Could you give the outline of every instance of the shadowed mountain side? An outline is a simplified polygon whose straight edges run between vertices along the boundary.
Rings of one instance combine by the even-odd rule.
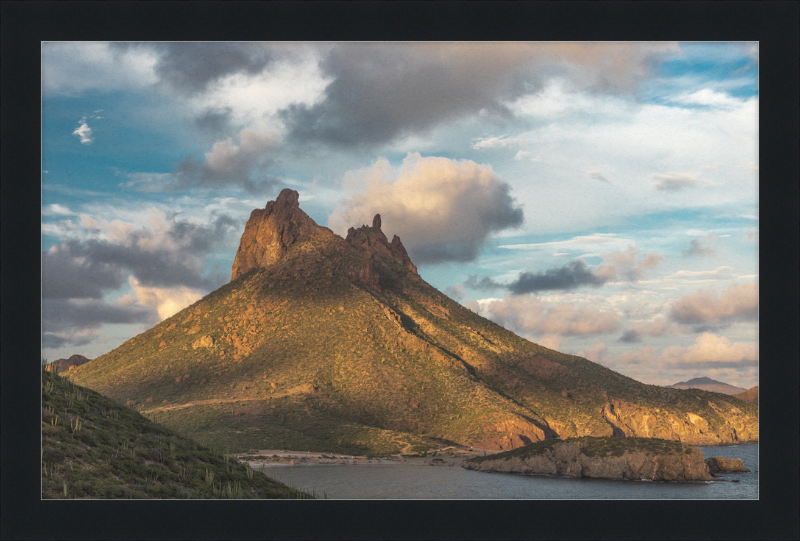
[[[378,215],[371,225],[349,230],[346,240],[315,224],[297,207],[297,193],[286,189],[263,211],[254,211],[242,239],[230,283],[112,351],[70,372],[71,379],[113,397],[134,401],[146,411],[157,411],[167,424],[185,434],[227,444],[235,451],[270,448],[376,454],[431,449],[454,443],[489,449],[512,449],[532,442],[558,437],[626,435],[672,439],[705,445],[758,439],[757,408],[721,394],[644,385],[580,357],[566,355],[529,342],[454,302],[421,279],[397,236],[389,243],[381,229]]]

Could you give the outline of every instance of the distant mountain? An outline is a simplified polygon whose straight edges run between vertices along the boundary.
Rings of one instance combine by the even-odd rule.
[[[49,370],[54,370],[58,373],[62,373],[67,371],[74,367],[79,366],[91,360],[81,355],[76,354],[69,357],[69,359],[58,359],[49,364]]]
[[[283,190],[275,201],[251,212],[233,264],[231,282],[114,350],[68,372],[68,378],[113,398],[131,402],[182,434],[239,451],[281,449],[370,454],[420,451],[455,444],[502,451],[545,439],[618,435],[662,438],[700,444],[758,440],[758,407],[702,389],[687,391],[643,384],[595,363],[532,343],[467,309],[423,281],[397,235],[390,242],[381,229],[381,216],[341,237],[318,225],[299,208],[297,191]]]
[[[681,382],[667,386],[668,388],[683,389],[700,389],[713,392],[730,395],[741,393],[746,391],[746,389],[734,386],[705,377],[698,377],[685,382]]]
[[[756,386],[742,393],[732,395],[745,402],[752,404],[758,405],[759,394],[759,390],[758,386]]]

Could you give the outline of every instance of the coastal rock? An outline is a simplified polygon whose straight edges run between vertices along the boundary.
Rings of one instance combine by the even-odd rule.
[[[716,456],[705,459],[705,460],[710,472],[714,473],[725,472],[750,472],[750,470],[744,467],[742,459],[734,458],[728,458],[719,456]]]
[[[531,474],[547,474],[579,478],[630,479],[647,479],[655,481],[707,481],[712,479],[709,469],[700,450],[690,445],[672,442],[670,447],[655,451],[648,449],[645,443],[641,448],[634,445],[619,452],[598,453],[594,451],[595,440],[614,440],[618,438],[581,438],[574,440],[559,441],[541,446],[538,452],[510,454],[503,453],[490,457],[467,460],[461,465],[465,468],[480,471]]]

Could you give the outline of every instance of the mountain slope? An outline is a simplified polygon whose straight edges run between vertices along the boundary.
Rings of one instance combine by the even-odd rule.
[[[741,393],[734,394],[735,397],[747,403],[752,404],[758,405],[758,401],[759,395],[758,386],[755,386]]]
[[[52,365],[42,372],[42,498],[100,498],[105,499],[128,498],[233,498],[306,499],[312,496],[276,481],[153,422],[138,413],[95,392],[74,384],[56,374],[56,366]]]
[[[587,360],[553,351],[528,341],[459,305],[422,280],[397,236],[390,243],[381,230],[379,215],[371,225],[349,230],[346,240],[319,226],[299,209],[297,192],[285,189],[274,202],[250,215],[234,264],[232,282],[112,351],[69,372],[73,380],[116,398],[133,401],[185,434],[229,443],[234,450],[285,448],[321,451],[384,453],[431,448],[450,442],[490,449],[507,449],[554,437],[633,435],[708,444],[758,439],[757,408],[723,395],[697,390],[687,391],[644,385]]]
[[[699,389],[729,395],[734,395],[747,391],[745,389],[722,382],[717,381],[707,377],[698,377],[684,382],[680,382],[666,387],[668,388],[685,389]]]

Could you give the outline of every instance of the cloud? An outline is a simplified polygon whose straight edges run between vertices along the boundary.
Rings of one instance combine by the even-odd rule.
[[[290,131],[290,139],[300,142],[315,141],[338,147],[353,147],[385,144],[400,136],[429,131],[440,123],[483,113],[505,116],[510,113],[506,104],[523,95],[533,93],[542,88],[545,77],[560,74],[581,85],[608,91],[630,90],[640,80],[650,74],[652,65],[663,54],[680,50],[673,44],[532,42],[480,43],[420,43],[338,44],[328,50],[320,64],[323,71],[332,81],[325,90],[325,99],[314,105],[291,105],[280,114]]]
[[[511,249],[519,249],[524,250],[545,247],[549,249],[557,249],[561,250],[566,249],[596,249],[596,245],[605,245],[616,244],[624,246],[632,241],[630,239],[618,238],[616,233],[598,233],[593,235],[577,236],[565,241],[555,241],[543,243],[504,245],[499,246],[500,248]]]
[[[233,238],[240,228],[240,223],[226,215],[219,215],[208,225],[168,218],[164,213],[151,208],[148,212],[150,219],[149,227],[136,227],[120,220],[95,220],[87,215],[81,215],[81,226],[94,237],[80,240],[67,240],[43,252],[43,296],[49,298],[70,298],[99,299],[104,291],[121,288],[127,273],[133,273],[143,285],[154,287],[177,287],[182,286],[207,290],[215,288],[224,283],[225,276],[204,276],[205,266],[203,260],[211,251]]]
[[[133,290],[139,305],[148,307],[156,310],[161,321],[171,316],[200,299],[204,296],[197,290],[183,286],[168,288],[146,287],[141,285],[135,277],[130,276],[129,281],[130,285]]]
[[[173,173],[129,173],[125,174],[130,180],[119,185],[121,187],[132,188],[142,192],[162,192],[177,191],[189,188],[213,188],[229,186],[239,186],[251,193],[262,193],[277,181],[265,176],[265,172],[272,162],[272,154],[278,143],[277,134],[267,135],[251,129],[242,129],[238,135],[239,145],[236,145],[231,137],[215,142],[209,152],[204,153],[204,161],[199,161],[193,156],[189,156],[175,165]]]
[[[253,169],[264,170],[269,163],[269,155],[277,144],[277,135],[264,135],[254,130],[244,129],[239,134],[240,145],[235,145],[230,137],[214,143],[210,152],[205,153],[205,162],[199,162],[193,157],[189,157],[175,166],[175,172],[180,187],[202,187],[232,185],[240,185],[251,193],[263,188],[264,182],[255,181],[250,177]]]
[[[591,170],[586,172],[589,174],[591,178],[613,185],[613,183],[604,176],[603,176],[601,172],[596,170]]]
[[[690,242],[689,248],[682,252],[685,257],[701,256],[714,255],[717,251],[717,242],[719,237],[713,233],[709,233],[702,239],[692,239]]]
[[[612,280],[638,281],[648,272],[654,269],[665,257],[652,251],[643,258],[639,257],[641,250],[630,245],[625,252],[617,251],[602,255],[603,262],[595,268],[589,267],[582,258],[558,267],[536,273],[530,272],[522,272],[517,279],[509,284],[500,283],[489,277],[470,276],[464,284],[474,289],[490,290],[500,288],[506,288],[516,295],[552,290],[571,290],[584,286],[599,287]]]
[[[648,252],[644,258],[639,257],[641,253],[640,249],[633,246],[629,246],[625,251],[616,251],[602,255],[603,261],[596,269],[597,276],[606,280],[610,280],[621,279],[627,281],[636,281],[642,279],[646,273],[654,269],[665,259],[662,255],[655,252]]]
[[[47,332],[42,334],[42,349],[54,349],[69,346],[76,347],[88,344],[95,340],[99,336],[96,330],[92,329],[85,329],[81,331],[70,333],[66,332],[58,333]]]
[[[445,294],[449,297],[457,301],[459,301],[464,298],[466,294],[461,283],[457,283],[453,286],[445,289]]]
[[[63,243],[58,245],[53,245],[46,251],[42,251],[42,297],[47,298],[82,298],[101,299],[104,290],[120,288],[124,279],[123,269],[113,262],[94,261],[81,254],[76,254],[76,243]]]
[[[615,312],[578,307],[575,303],[549,303],[535,297],[510,295],[501,300],[494,300],[482,304],[482,311],[488,318],[505,327],[518,332],[550,336],[570,336],[604,334],[618,330],[621,325],[619,316]]]
[[[732,97],[728,94],[723,92],[717,92],[709,88],[707,88],[688,94],[684,94],[676,97],[671,101],[692,105],[699,105],[730,109],[741,106],[743,101]]]
[[[744,284],[734,284],[722,291],[719,295],[715,291],[701,290],[680,298],[672,304],[669,315],[670,319],[678,323],[695,325],[704,324],[725,324],[740,321],[755,321],[758,317],[758,283],[748,283]]]
[[[95,329],[105,324],[141,323],[150,324],[157,322],[154,310],[134,304],[118,303],[110,303],[95,299],[50,299],[44,298],[42,302],[42,322],[43,336],[50,334],[66,339],[64,333],[79,332],[89,329]],[[49,340],[56,341],[56,337],[50,336]]]
[[[93,133],[91,128],[88,125],[86,121],[86,117],[83,117],[79,122],[79,126],[71,134],[78,136],[82,144],[91,144],[93,141],[92,137]]]
[[[514,293],[519,294],[548,290],[571,290],[586,285],[601,286],[609,279],[597,275],[589,268],[583,260],[576,260],[559,268],[549,269],[540,273],[523,272],[516,281],[507,287]]]
[[[153,70],[159,81],[182,95],[192,95],[205,91],[210,85],[222,78],[236,73],[255,74],[265,69],[276,58],[267,44],[230,42],[189,42],[145,43],[143,44],[118,42],[110,45],[113,50],[126,53],[144,49],[156,54]]]
[[[757,243],[759,240],[759,228],[749,229],[746,235],[746,241],[752,243]]]
[[[469,160],[453,160],[441,157],[422,157],[417,153],[409,153],[398,170],[394,170],[386,159],[379,159],[371,169],[349,173],[345,178],[346,182],[365,185],[362,192],[341,203],[332,214],[329,221],[330,227],[342,235],[349,227],[371,223],[375,214],[381,214],[383,231],[389,236],[396,234],[401,238],[412,259],[418,264],[452,261],[466,262],[476,259],[491,233],[521,225],[523,221],[523,211],[515,206],[508,184],[501,180],[490,166],[477,164]]]
[[[712,271],[686,271],[682,270],[675,273],[664,278],[666,280],[679,280],[696,281],[719,280],[730,280],[738,278],[739,275],[732,274],[733,268],[728,266],[722,266]]]
[[[517,153],[514,157],[515,160],[529,159],[531,161],[541,161],[541,158],[537,156],[536,158],[532,158],[532,153],[528,151],[523,151],[521,150],[517,152]]]
[[[653,186],[654,189],[661,191],[675,192],[687,188],[698,187],[704,183],[694,174],[690,173],[668,173],[666,174],[654,174],[650,176],[658,181]]]
[[[217,135],[223,133],[230,124],[232,119],[233,111],[231,107],[225,107],[221,108],[208,108],[198,117],[193,121],[200,130]]]
[[[746,361],[759,361],[758,342],[732,342],[725,337],[709,333],[703,333],[698,337],[693,345],[687,347],[677,346],[666,347],[656,362],[675,364],[694,364],[739,363]]]

